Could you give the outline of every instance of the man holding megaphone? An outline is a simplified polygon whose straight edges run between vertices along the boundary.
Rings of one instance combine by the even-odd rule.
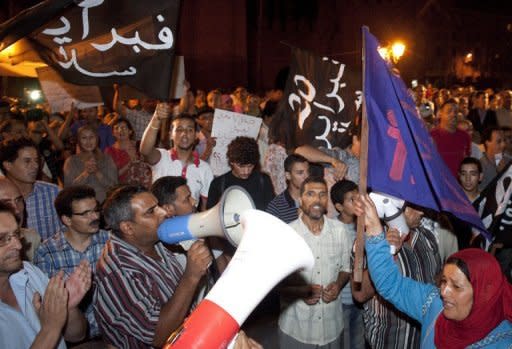
[[[196,289],[212,260],[209,250],[202,241],[195,241],[188,251],[186,267],[183,269],[172,253],[159,242],[157,228],[165,218],[165,212],[158,204],[157,198],[143,187],[134,185],[127,185],[119,188],[112,192],[104,204],[104,214],[107,224],[111,227],[113,235],[109,240],[97,265],[95,301],[95,313],[100,327],[106,341],[118,348],[147,348],[163,346],[169,334],[177,329],[188,314]]]

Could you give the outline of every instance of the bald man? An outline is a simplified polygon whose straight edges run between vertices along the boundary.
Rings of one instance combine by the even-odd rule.
[[[34,252],[40,244],[40,235],[33,229],[26,228],[25,219],[25,203],[22,195],[17,186],[12,183],[7,177],[0,177],[0,201],[12,207],[14,211],[18,225],[20,226],[20,232],[23,239],[22,258],[32,262],[33,260]]]

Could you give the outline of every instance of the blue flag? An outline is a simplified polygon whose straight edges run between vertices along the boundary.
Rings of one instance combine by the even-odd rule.
[[[363,34],[365,42],[365,76],[363,84],[363,91],[366,103],[368,123],[368,185],[372,190],[395,196],[415,204],[438,211],[446,211],[484,231],[485,229],[479,216],[452,174],[440,156],[426,127],[418,114],[414,101],[405,84],[393,67],[382,58],[378,52],[379,45],[376,38],[368,32],[368,28],[363,27]]]

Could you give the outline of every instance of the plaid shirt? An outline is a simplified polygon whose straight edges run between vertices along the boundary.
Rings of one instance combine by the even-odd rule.
[[[72,273],[76,266],[78,266],[82,260],[87,259],[89,262],[93,271],[96,271],[96,264],[102,252],[104,246],[109,237],[109,232],[100,229],[98,233],[92,235],[90,244],[83,253],[74,249],[64,236],[65,229],[61,229],[50,238],[44,241],[37,249],[34,258],[34,264],[47,274],[50,278],[63,269],[67,276]],[[89,336],[94,337],[100,334],[98,326],[94,316],[92,301],[94,282],[91,289],[84,299],[81,305],[86,306],[85,315],[88,321],[90,329]]]
[[[27,217],[27,227],[33,229],[41,236],[41,240],[45,240],[53,235],[57,231],[62,228],[60,220],[54,206],[54,201],[59,191],[59,188],[53,184],[41,181],[36,181],[33,186],[33,190],[25,200]]]

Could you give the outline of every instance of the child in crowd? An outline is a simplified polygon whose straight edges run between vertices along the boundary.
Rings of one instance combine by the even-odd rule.
[[[347,180],[342,180],[335,183],[331,189],[331,197],[332,203],[339,214],[337,219],[343,224],[345,229],[349,234],[352,244],[356,236],[356,217],[354,211],[354,201],[358,195],[358,187],[354,182]],[[363,320],[361,308],[354,301],[352,297],[351,284],[347,282],[347,285],[342,289],[341,294],[343,306],[344,322],[344,348],[356,348],[354,349],[364,348]]]

